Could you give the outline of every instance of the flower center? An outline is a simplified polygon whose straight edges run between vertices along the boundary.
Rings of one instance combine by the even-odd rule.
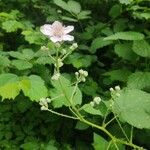
[[[64,33],[64,29],[62,25],[57,25],[53,27],[53,35],[59,37],[61,37]]]

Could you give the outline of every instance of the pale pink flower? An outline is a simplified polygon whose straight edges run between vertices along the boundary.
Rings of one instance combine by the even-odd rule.
[[[42,26],[41,26],[40,30],[43,34],[48,36],[52,42],[57,43],[55,42],[68,41],[73,41],[74,39],[75,38],[67,33],[69,33],[74,30],[74,26],[63,26],[63,24],[58,21],[55,21],[52,25],[50,24],[46,24]]]

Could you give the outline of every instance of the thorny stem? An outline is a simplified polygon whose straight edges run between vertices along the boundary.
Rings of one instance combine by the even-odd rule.
[[[130,137],[130,143],[132,143],[133,137],[133,126],[131,126],[131,130]]]
[[[106,129],[106,125],[107,127],[112,121],[116,119],[117,116],[114,116],[113,118],[103,125]]]
[[[111,134],[110,132],[105,129],[105,127],[97,125],[83,118],[83,116],[79,113],[78,109],[74,106],[72,106],[73,110],[72,110],[75,115],[77,116],[80,121],[88,125],[98,129],[102,131],[110,137],[114,143],[116,142],[129,146],[140,150],[144,149],[132,143],[130,143],[126,141],[119,139],[118,139]],[[65,96],[68,101],[70,101],[70,99],[68,99],[68,98],[65,91],[63,89],[63,87],[61,82],[59,79],[60,86],[61,84],[62,89],[64,92],[64,93]]]
[[[80,119],[72,116],[70,116],[65,114],[59,113],[50,109],[48,109],[46,110],[56,115],[61,116],[66,118],[75,119],[73,120],[78,120]]]
[[[106,134],[107,134],[108,137],[110,137],[112,142],[114,143],[118,150],[118,147],[116,143],[118,142],[119,143],[132,147],[139,150],[143,150],[143,148],[136,145],[132,143],[132,141],[130,142],[119,139],[114,136],[108,131],[107,130],[104,126],[100,126],[93,123],[85,119],[80,113],[76,107],[72,104],[71,100],[73,98],[71,95],[71,99],[68,98],[68,97],[65,90],[64,89],[60,79],[58,79],[60,86],[63,92],[66,99],[70,105],[72,107],[69,107],[71,111],[76,117],[70,116],[56,112],[48,109],[49,112],[50,110],[50,112],[60,116],[72,119],[80,120],[82,122],[90,126],[98,129],[102,131]],[[56,65],[57,71],[59,74],[58,58],[58,49],[57,52],[56,56],[57,60]],[[76,90],[78,84],[76,84],[75,87]],[[73,94],[74,96],[75,91],[76,92],[74,89],[72,96]]]
[[[74,106],[72,106],[73,110],[72,110],[75,115],[77,116],[80,121],[88,125],[98,129],[102,131],[110,137],[114,143],[117,142],[131,147],[135,148],[139,150],[140,150],[144,149],[132,143],[130,143],[126,141],[119,139],[118,139],[112,135],[109,131],[107,131],[105,127],[97,125],[83,118],[83,116],[79,113],[78,109]],[[64,92],[64,94],[67,100],[70,101],[70,99],[68,99],[68,98],[65,91],[63,89],[62,83],[61,82],[59,78],[59,82],[62,88],[62,89]]]
[[[118,119],[116,117],[116,120],[122,132],[128,141],[129,141],[129,139],[127,135],[121,125]]]

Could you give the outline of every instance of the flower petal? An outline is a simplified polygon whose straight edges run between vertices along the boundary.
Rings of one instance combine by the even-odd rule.
[[[74,30],[74,26],[66,26],[68,27],[64,27],[64,33],[66,34]]]
[[[64,41],[73,41],[74,39],[74,37],[70,35],[64,35],[63,38]]]
[[[46,24],[40,27],[40,31],[45,35],[47,35],[52,36],[53,32],[52,31],[52,25],[48,24]]]
[[[52,25],[52,27],[63,27],[62,23],[58,21],[55,21]]]
[[[59,37],[54,36],[50,37],[50,40],[55,43],[58,42],[63,41],[62,37]]]

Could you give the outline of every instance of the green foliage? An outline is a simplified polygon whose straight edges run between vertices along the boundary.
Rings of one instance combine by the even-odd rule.
[[[144,35],[141,33],[130,31],[126,31],[128,32],[118,32],[113,35],[107,36],[109,37],[104,38],[104,40],[120,40],[118,39],[123,40],[132,40],[130,41],[134,40],[132,41],[139,40],[143,40],[144,39]]]
[[[150,72],[136,72],[132,74],[131,74],[128,79],[127,84],[129,88],[137,89],[141,89],[150,88]]]
[[[72,96],[72,104],[74,105],[81,104],[82,100],[82,94],[78,87],[77,90],[75,94],[73,96],[72,93],[74,90],[75,86],[71,86],[71,82],[67,79],[65,77],[61,76],[60,79],[61,80],[53,81],[52,84],[54,87],[54,89],[51,89],[50,92],[51,97],[54,98],[52,102],[52,103],[54,107],[54,108],[58,108],[63,106],[63,105],[67,106],[71,106],[71,102],[70,104],[69,100]],[[63,94],[65,91],[66,95],[66,96]]]
[[[120,57],[121,57],[126,60],[133,61],[135,61],[137,59],[137,55],[132,51],[132,43],[125,43],[123,44],[117,44],[115,45],[115,49],[114,50],[116,54]]]
[[[149,23],[150,17],[149,0],[115,0],[111,1],[107,0],[56,0],[50,1],[42,0],[1,0],[0,5],[1,9],[0,16],[0,92],[1,99],[0,106],[0,149],[13,150],[17,150],[21,149],[28,150],[32,149],[51,150],[55,150],[59,149],[64,150],[81,149],[94,150],[104,150],[108,149],[113,150],[138,149],[138,148],[123,145],[116,140],[117,139],[142,146],[146,149],[150,149],[149,143],[150,131],[150,102],[150,38]],[[61,43],[61,47],[54,43],[52,43],[48,37],[42,35],[40,31],[40,26],[44,24],[50,24],[57,20],[62,22],[65,26],[70,25],[74,25],[74,31],[71,33],[75,38],[74,42],[78,42],[78,48],[67,57],[63,62],[64,63],[60,70],[61,75],[60,80],[50,80],[56,71],[54,67],[55,60],[58,57],[54,55],[58,47],[58,53],[62,59],[66,52],[69,52],[72,42],[67,42]],[[48,104],[49,109],[68,116],[74,117],[74,120],[62,118],[51,113],[41,111],[38,104],[40,99],[49,97],[53,100]],[[84,69],[88,71],[88,76],[85,83],[75,84],[77,77],[73,74],[79,69]],[[106,129],[116,139],[111,139],[106,132],[97,129],[92,125],[84,122],[84,119]],[[91,104],[96,96],[100,96],[102,100],[99,104],[95,104],[93,108]],[[79,119],[72,111],[78,111],[81,115]],[[116,90],[114,87],[119,84],[122,90]],[[50,58],[51,54],[54,59]],[[71,102],[67,101],[71,98]]]
[[[150,47],[149,43],[144,40],[140,40],[142,41],[134,41],[133,46],[133,51],[138,55],[144,57],[150,57]]]
[[[23,90],[24,95],[30,97],[31,100],[35,100],[37,101],[41,99],[39,98],[46,97],[47,95],[47,90],[44,84],[44,82],[39,76],[33,75],[32,75],[28,78],[29,77],[23,78],[19,77],[13,74],[8,74],[10,73],[6,74],[1,74],[0,77],[0,94],[2,97],[2,99],[7,99],[5,98],[12,99],[13,99],[19,94],[20,90]]]
[[[126,89],[125,90],[121,92],[119,97],[115,97],[114,99],[114,103],[113,110],[116,114],[118,114],[120,118],[127,122],[135,127],[140,128],[150,128],[150,118],[149,113],[150,101],[150,94],[147,93],[139,90],[133,89],[134,90]]]

